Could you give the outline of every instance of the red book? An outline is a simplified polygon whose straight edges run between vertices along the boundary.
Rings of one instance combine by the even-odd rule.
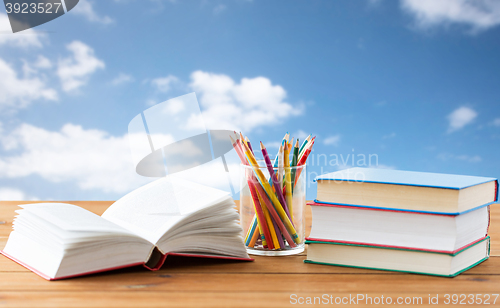
[[[41,277],[47,280],[58,280],[72,278],[94,274],[126,268],[131,267],[138,266],[142,266],[147,269],[152,271],[156,271],[160,269],[168,256],[196,257],[197,258],[221,259],[226,260],[249,261],[255,261],[251,258],[243,258],[222,256],[212,255],[190,254],[184,253],[172,253],[162,254],[158,251],[160,255],[158,258],[157,263],[153,265],[148,262],[147,263],[141,262],[112,267],[91,271],[71,275],[56,277],[55,278],[47,275],[41,272],[27,264],[11,256],[3,251],[0,251],[0,253],[13,261],[30,270]]]
[[[168,178],[162,178],[132,192],[117,201],[101,216],[74,205],[61,203],[46,203],[21,205],[13,224],[13,228],[2,254],[36,273],[45,279],[54,280],[85,275],[127,267],[142,265],[152,271],[160,268],[168,255],[178,255],[251,261],[247,253],[241,236],[242,230],[238,222],[239,216],[234,207],[234,202],[228,193],[208,187],[178,179],[172,181]]]

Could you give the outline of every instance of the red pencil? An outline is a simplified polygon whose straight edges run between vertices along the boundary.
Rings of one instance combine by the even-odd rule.
[[[288,231],[284,225],[281,219],[274,208],[272,204],[268,198],[264,190],[260,184],[254,186],[256,187],[258,192],[262,197],[269,211],[277,224],[279,229],[284,236],[291,247],[295,247],[296,246]],[[277,232],[278,234],[276,235],[280,236],[279,232]]]
[[[297,164],[297,166],[301,166],[305,164],[311,152],[311,150],[314,144],[314,137],[311,141],[310,145],[307,148],[302,156],[300,160]],[[300,176],[302,169],[302,168],[298,170],[297,173],[295,180],[294,187],[297,183],[298,179]]]
[[[253,180],[258,181],[252,173],[252,180],[248,179],[247,181],[250,191],[254,205],[255,212],[257,216],[258,225],[264,236],[262,239],[264,248],[274,249],[274,245],[273,245],[269,230],[267,226],[265,218],[260,204],[258,198],[254,185],[252,182]],[[239,154],[242,154],[239,142],[241,140],[237,139],[236,142],[230,135],[230,139],[233,144],[233,146],[237,152],[243,164],[248,164],[246,159]]]
[[[291,217],[289,211],[286,201],[283,194],[282,195],[278,180],[277,178],[271,161],[266,148],[265,147],[261,141],[260,144],[261,149],[269,174],[270,174],[273,185],[277,194],[278,199],[280,202],[288,217]]]

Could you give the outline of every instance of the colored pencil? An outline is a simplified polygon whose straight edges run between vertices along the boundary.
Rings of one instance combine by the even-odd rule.
[[[274,249],[274,247],[273,243],[267,223],[260,203],[254,186],[253,184],[249,184],[249,187],[253,201],[258,225],[260,230],[261,230],[263,246],[265,247],[266,246],[270,248],[268,249]]]
[[[273,163],[274,168],[277,168],[278,166],[279,151],[278,154],[277,154]],[[286,133],[282,140],[282,145],[284,144],[286,136]]]
[[[267,206],[265,206],[264,200],[257,190],[257,194],[260,204],[262,205],[262,209],[266,220],[266,222],[269,228],[274,248],[275,249],[279,249],[283,246],[280,246],[280,241],[278,241],[278,238],[281,238],[281,243],[283,243],[281,234],[280,233],[278,228],[275,223],[272,219],[269,213]],[[257,183],[256,182],[255,187],[256,187],[261,185]]]
[[[273,162],[263,142],[259,142],[266,167],[269,173],[269,179],[264,174],[262,168],[256,158],[255,153],[249,138],[241,133],[235,133],[234,139],[230,136],[231,142],[239,157],[242,164],[250,166],[252,170],[246,176],[255,212],[254,216],[247,229],[244,241],[247,247],[264,247],[264,249],[283,249],[296,247],[300,242],[293,221],[293,192],[303,170],[301,166],[305,165],[307,160],[311,153],[316,137],[307,136],[299,147],[299,140],[286,133],[282,140],[282,143]]]
[[[282,190],[283,185],[284,169],[284,145],[283,145],[281,146],[280,146],[278,154],[279,154],[278,171],[278,178],[280,190]]]
[[[255,229],[258,228],[256,218],[255,214],[251,222],[246,235],[245,238],[245,245],[250,246],[251,238],[252,238],[254,233],[255,233]]]
[[[304,166],[312,150],[313,144],[314,146],[314,141],[312,141],[308,147],[299,161],[297,165],[298,166]],[[298,184],[297,183],[303,168],[300,168],[297,172],[297,173],[294,186],[295,185]]]
[[[271,199],[271,201],[278,213],[281,219],[297,244],[301,242],[294,227],[292,222],[287,215],[276,196],[272,191],[271,187],[266,180],[264,175],[260,169],[257,162],[247,146],[243,145],[245,154],[250,164],[253,168],[254,173],[264,189],[267,194]]]
[[[259,230],[254,230],[253,236],[252,237],[248,245],[246,246],[250,247],[254,247],[257,240],[259,236]],[[258,226],[255,227],[258,229]]]
[[[270,249],[274,248],[268,227],[267,227],[265,218],[254,187],[252,183],[248,183],[252,198],[258,226],[261,233],[262,243],[265,248],[269,247]],[[233,144],[233,146],[237,152],[239,138]],[[232,142],[234,140],[230,137]],[[244,163],[243,159],[241,163]]]
[[[260,142],[260,145],[262,153],[263,154],[266,165],[271,178],[273,185],[278,196],[278,199],[290,219],[291,219],[290,213],[285,199],[282,193],[281,188],[279,185],[279,183],[270,160],[267,150],[263,144],[264,143]]]
[[[300,145],[299,154],[300,154],[306,145],[307,145],[311,138],[311,135],[309,135],[303,142],[301,146]]]
[[[250,149],[253,154],[254,152],[252,146],[248,137],[245,137],[245,142]]]
[[[288,144],[285,148],[284,155],[284,159],[285,181],[285,185],[286,189],[285,192],[285,197],[289,212],[291,217],[293,217],[293,204],[291,184],[291,172],[290,167],[289,156],[290,148]]]
[[[278,239],[274,225],[272,220],[271,219],[269,212],[266,206],[264,206],[263,200],[257,192],[257,196],[261,205],[261,208],[263,212],[265,220],[266,220],[266,225],[268,226],[272,242],[274,247],[270,249],[280,249]]]
[[[278,226],[279,229],[291,247],[295,247],[297,245],[295,245],[289,232],[286,228],[278,213],[276,211],[271,202],[267,196],[261,185],[256,185],[256,188],[259,195],[264,196],[263,200],[269,211],[276,222]]]
[[[232,144],[240,159],[243,164],[248,165],[247,161],[246,160],[245,156],[242,151],[242,150],[237,141],[235,141],[230,135],[229,137],[230,139]]]
[[[293,195],[294,184],[295,182],[296,167],[295,169],[296,165],[297,167],[299,148],[299,139],[297,139],[296,142],[293,153],[291,165],[292,168],[291,173],[292,192]]]

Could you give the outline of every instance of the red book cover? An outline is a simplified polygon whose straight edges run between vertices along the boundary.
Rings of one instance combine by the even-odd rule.
[[[31,271],[43,278],[50,281],[57,280],[65,279],[89,275],[104,272],[120,269],[136,266],[142,265],[146,268],[152,271],[156,271],[160,269],[164,263],[168,255],[177,256],[181,256],[202,258],[223,259],[228,260],[251,261],[255,260],[251,258],[244,258],[232,257],[209,255],[190,254],[184,253],[168,253],[160,256],[155,264],[149,264],[148,266],[149,260],[147,263],[141,262],[124,265],[113,267],[72,275],[54,278],[52,278],[44,274],[32,267],[24,263],[9,255],[3,251],[0,251],[1,254]],[[155,247],[155,251],[157,250]]]
[[[309,238],[311,237],[306,238],[307,241],[318,242],[323,242],[351,245],[360,245],[365,246],[380,247],[398,249],[410,250],[419,251],[439,253],[449,254],[453,255],[463,250],[468,247],[485,239],[488,236],[485,236],[475,241],[465,245],[464,246],[452,251],[440,250],[436,250],[416,248],[403,246],[384,245],[371,243],[359,242],[346,241],[332,240],[327,239]]]

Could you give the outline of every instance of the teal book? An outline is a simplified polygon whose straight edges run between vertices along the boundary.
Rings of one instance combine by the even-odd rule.
[[[404,249],[384,246],[361,244],[350,244],[331,241],[326,242],[322,241],[305,241],[308,246],[306,263],[310,263],[370,269],[382,270],[420,274],[448,277],[453,277],[481,263],[489,258],[490,246],[490,238],[487,237],[482,240],[465,247],[458,251],[451,253],[443,253],[428,251],[409,249]]]
[[[316,203],[344,205],[371,208],[404,211],[451,215],[459,215],[489,205],[498,201],[498,182],[497,178],[407,171],[366,168],[353,168],[318,176],[315,180],[317,184],[317,194]]]

